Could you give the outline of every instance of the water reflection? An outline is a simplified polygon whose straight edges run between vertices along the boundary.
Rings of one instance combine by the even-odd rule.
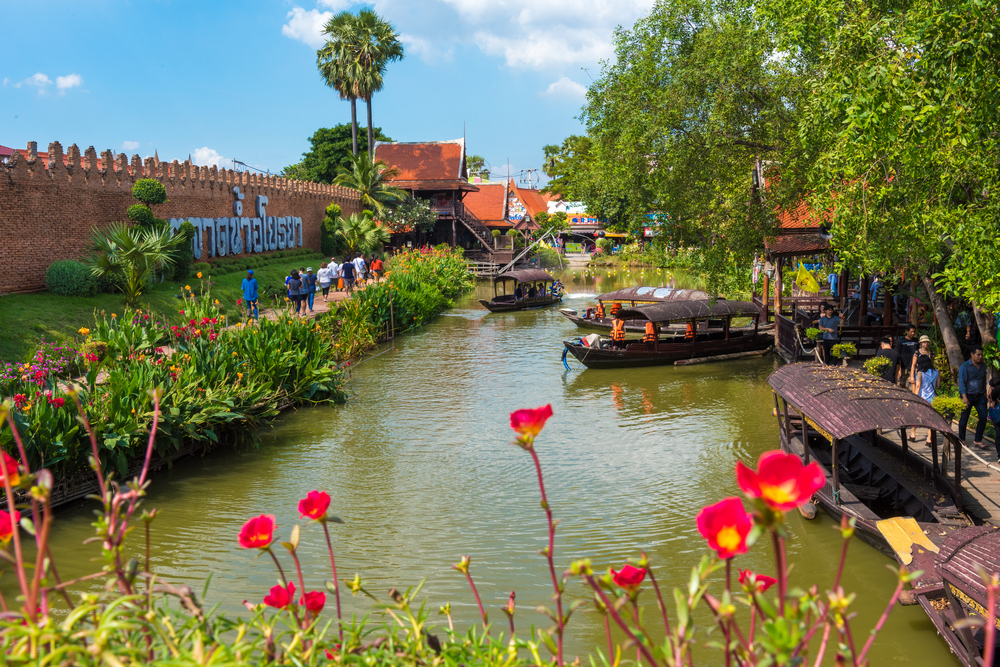
[[[555,307],[500,315],[487,313],[474,300],[493,289],[487,284],[421,332],[395,340],[387,352],[354,369],[348,405],[289,413],[266,433],[259,451],[225,452],[180,464],[155,478],[149,504],[164,511],[154,524],[154,567],[166,577],[199,586],[212,574],[209,599],[231,613],[243,613],[242,599],[259,600],[276,577],[270,562],[236,547],[236,533],[248,515],[273,512],[284,535],[297,518],[296,501],[312,488],[326,489],[345,524],[332,527],[339,568],[346,579],[358,571],[376,594],[426,578],[430,610],[450,601],[463,628],[479,616],[463,578],[450,567],[463,554],[471,554],[473,575],[494,621],[511,590],[517,590],[517,627],[546,622],[532,610],[551,601],[551,587],[540,550],[546,543],[546,528],[530,457],[512,444],[506,415],[513,409],[552,403],[555,413],[537,444],[552,505],[561,522],[557,538],[557,564],[566,568],[573,558],[590,557],[598,568],[621,565],[625,558],[647,550],[663,583],[682,584],[705,549],[692,520],[701,506],[737,492],[733,471],[737,459],[751,461],[778,443],[766,378],[776,365],[771,356],[692,366],[621,370],[563,370],[560,341],[579,332]],[[873,654],[871,663],[955,664],[917,607],[896,608]],[[811,523],[793,515],[790,553],[797,585],[832,581],[840,539],[825,516]],[[858,542],[852,550],[844,588],[861,593],[855,634],[862,638],[878,617],[895,584],[886,559]],[[93,571],[96,548],[78,546],[91,532],[88,508],[61,513],[54,547],[65,578]],[[593,305],[593,294],[635,283],[635,277],[563,275],[573,308]],[[586,604],[570,625],[570,656],[604,643],[600,620]],[[301,550],[311,588],[329,578],[321,531],[306,527]],[[773,567],[766,544],[740,560],[739,566],[768,571]],[[346,595],[347,614],[366,614],[371,604]],[[568,595],[583,598],[586,592],[574,581]]]

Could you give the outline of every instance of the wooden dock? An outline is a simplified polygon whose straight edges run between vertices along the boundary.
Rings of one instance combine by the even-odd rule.
[[[963,509],[978,522],[1000,526],[1000,464],[996,462],[997,456],[996,449],[992,441],[984,439],[988,449],[980,449],[969,443],[962,448],[960,464],[962,476],[962,491]],[[907,434],[907,440],[910,451],[931,463],[931,449],[926,443],[926,429],[917,429],[915,441],[909,438],[909,430]],[[892,440],[897,444],[901,443],[899,431],[884,432],[883,436]],[[946,468],[947,474],[954,474],[954,456],[951,456]],[[968,436],[974,433],[974,424]]]

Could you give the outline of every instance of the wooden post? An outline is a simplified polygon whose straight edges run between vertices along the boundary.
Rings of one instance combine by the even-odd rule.
[[[954,457],[955,479],[954,485],[955,489],[955,501],[957,509],[962,509],[961,484],[961,455],[962,447],[961,443],[956,436],[953,440]]]
[[[932,430],[931,433],[932,465],[932,470],[935,477],[935,485],[939,469],[938,459],[937,440],[937,432]]]
[[[883,322],[883,326],[892,326],[894,317],[894,308],[893,295],[889,289],[889,282],[887,281],[882,287],[884,294],[884,301],[882,317]]]
[[[731,321],[731,317],[724,320],[724,336],[725,340],[729,340],[730,325]]]
[[[782,286],[781,265],[782,263],[781,258],[777,258],[775,268],[774,295],[774,308],[775,318],[781,314]]]
[[[452,222],[452,248],[456,247],[457,243],[457,238],[456,221],[453,217]]]
[[[390,321],[391,339],[394,339],[395,328],[394,327],[394,316],[393,303],[390,299]]]
[[[905,427],[899,430],[902,448],[902,459],[905,463],[908,450],[908,441]]]
[[[763,322],[768,323],[769,301],[769,289],[770,287],[769,278],[766,273],[764,273],[762,282],[761,297]]]
[[[808,442],[808,428],[804,414],[800,412],[801,422],[801,434],[804,452],[804,463],[808,465],[810,461],[810,450]]]
[[[868,311],[868,286],[867,277],[861,276],[859,279],[859,317],[858,326],[864,326]]]
[[[845,310],[850,274],[849,269],[845,267],[841,272],[840,281],[838,286],[839,298],[839,309],[841,313]]]
[[[833,492],[834,501],[836,505],[840,504],[839,464],[838,453],[838,449],[839,439],[834,438],[832,442],[832,456]]]
[[[783,397],[782,399],[784,420],[783,420],[786,438],[790,443],[791,435],[791,431],[789,419],[788,402]]]

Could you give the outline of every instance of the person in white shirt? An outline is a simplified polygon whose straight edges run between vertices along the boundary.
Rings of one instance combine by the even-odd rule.
[[[317,279],[322,292],[324,302],[328,302],[328,296],[332,279],[331,272],[328,263],[324,262],[317,273]]]
[[[358,254],[356,258],[352,261],[355,267],[355,273],[356,281],[360,282],[365,279],[366,269],[367,269],[363,254]]]
[[[331,272],[331,281],[334,291],[338,291],[340,289],[339,282],[342,277],[342,273],[341,264],[337,262],[336,258],[331,258],[330,268]]]

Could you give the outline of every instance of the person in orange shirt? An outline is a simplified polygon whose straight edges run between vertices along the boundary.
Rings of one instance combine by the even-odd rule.
[[[657,347],[658,335],[659,333],[658,328],[655,323],[651,321],[647,321],[645,328],[645,333],[643,339],[647,346],[647,350],[652,351]]]
[[[606,316],[603,302],[599,302],[597,307],[596,314],[596,318],[602,319]]]
[[[610,338],[612,343],[612,347],[616,349],[624,349],[626,345],[625,336],[625,321],[620,317],[616,317],[613,322]]]
[[[381,274],[383,269],[383,263],[380,257],[376,256],[372,263],[370,267],[373,280],[377,281]]]

